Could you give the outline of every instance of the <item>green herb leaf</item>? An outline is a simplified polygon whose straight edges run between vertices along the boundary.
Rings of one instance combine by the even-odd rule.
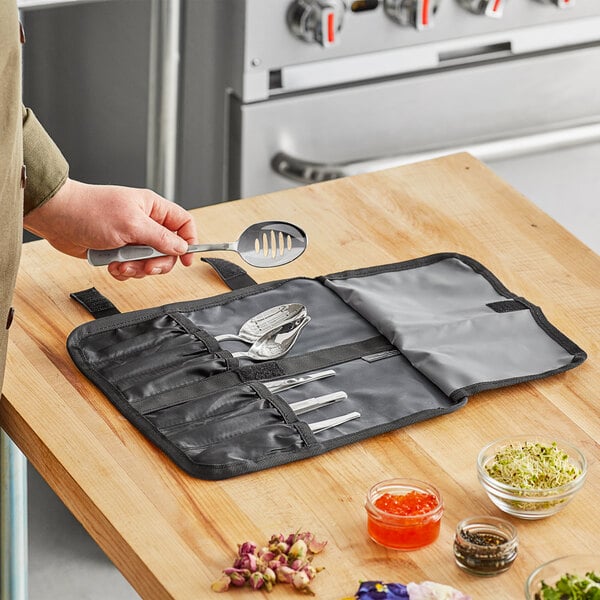
[[[567,573],[553,586],[550,586],[543,581],[541,591],[536,596],[536,600],[600,600],[600,577],[593,572],[589,572],[584,577]]]

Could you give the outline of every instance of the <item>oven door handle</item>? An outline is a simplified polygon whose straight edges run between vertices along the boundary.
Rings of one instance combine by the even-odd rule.
[[[507,159],[539,152],[545,152],[600,141],[600,122],[597,122],[553,131],[491,141],[477,144],[453,147],[385,158],[374,159],[343,163],[323,163],[313,162],[294,157],[284,152],[277,153],[272,160],[272,168],[283,177],[304,184],[310,184],[358,174],[381,170],[461,152],[468,152],[483,162]]]

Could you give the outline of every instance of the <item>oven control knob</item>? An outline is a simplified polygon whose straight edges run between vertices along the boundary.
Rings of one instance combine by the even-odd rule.
[[[327,48],[337,43],[339,33],[341,29],[346,6],[343,0],[295,0],[289,7],[287,15],[288,25],[291,31],[299,38],[307,42],[316,42]]]
[[[559,8],[567,8],[572,6],[575,4],[575,0],[537,0],[545,4],[553,4],[557,6]]]
[[[503,12],[505,0],[459,0],[459,3],[468,10],[473,13],[483,15],[490,17],[500,18]]]
[[[434,16],[442,0],[384,0],[384,8],[387,15],[399,24],[405,26],[412,26],[419,30],[429,29],[433,24]]]

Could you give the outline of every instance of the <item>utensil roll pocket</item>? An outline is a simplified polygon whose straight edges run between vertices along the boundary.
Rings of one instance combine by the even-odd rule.
[[[234,415],[242,416],[254,412],[272,408],[270,401],[260,397],[250,385],[244,385],[224,390],[215,391],[190,400],[184,403],[162,409],[147,415],[147,419],[153,423],[155,427],[164,433],[210,423],[217,423],[221,419]]]

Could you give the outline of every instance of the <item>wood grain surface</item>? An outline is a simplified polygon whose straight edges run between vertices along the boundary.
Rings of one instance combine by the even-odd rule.
[[[576,369],[554,377],[476,395],[459,411],[296,463],[219,482],[197,480],[183,473],[150,444],[75,367],[65,349],[66,336],[78,325],[92,318],[68,293],[95,286],[123,312],[215,295],[228,290],[210,267],[197,259],[192,268],[177,267],[172,274],[121,283],[83,261],[64,256],[42,241],[25,245],[14,303],[16,313],[11,335],[0,423],[144,599],[192,599],[219,597],[209,586],[232,561],[239,543],[252,539],[262,544],[274,533],[309,530],[329,543],[314,562],[325,568],[312,585],[319,599],[336,600],[355,594],[359,580],[376,579],[401,582],[429,580],[450,584],[478,599],[520,600],[528,573],[540,563],[565,554],[597,551],[600,538],[600,445],[600,367],[600,258],[470,155],[460,154],[426,162],[194,210],[202,242],[234,241],[248,224],[269,218],[298,223],[309,235],[309,248],[299,260],[277,269],[247,269],[258,282],[297,276],[316,276],[346,269],[395,262],[444,251],[465,253],[483,263],[512,291],[541,306],[549,320],[588,353],[589,359]],[[541,521],[512,520],[520,536],[520,553],[511,571],[494,578],[479,578],[462,573],[454,563],[451,546],[457,521],[474,514],[500,515],[477,482],[475,463],[479,448],[496,437],[533,432],[564,438],[581,448],[589,461],[589,477],[582,491],[562,513]],[[364,495],[372,484],[391,477],[413,477],[435,483],[446,502],[440,537],[432,546],[413,552],[389,551],[367,539]],[[262,593],[237,588],[221,598],[263,598]],[[269,598],[297,597],[290,586],[279,584]],[[243,264],[234,253],[219,253],[221,257]]]

